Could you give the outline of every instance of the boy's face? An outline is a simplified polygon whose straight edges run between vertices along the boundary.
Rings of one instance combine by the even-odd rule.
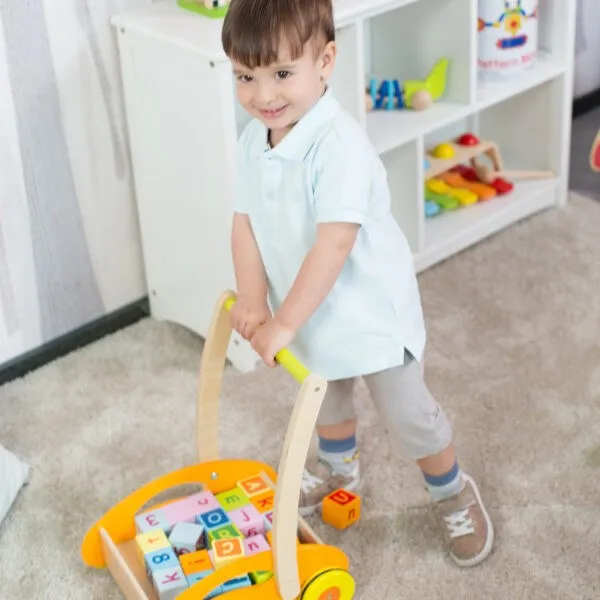
[[[307,113],[323,94],[326,80],[331,74],[335,58],[335,44],[331,42],[322,50],[317,55],[311,43],[306,46],[303,55],[295,60],[291,60],[289,49],[282,45],[279,59],[276,63],[251,69],[232,60],[233,71],[237,82],[237,92],[240,103],[249,114],[259,119],[271,132],[276,144],[292,128],[295,123]]]

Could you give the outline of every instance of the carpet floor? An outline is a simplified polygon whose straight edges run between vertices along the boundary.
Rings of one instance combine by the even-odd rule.
[[[347,552],[357,584],[356,599],[405,600],[472,598],[507,600],[593,599],[600,597],[598,558],[600,554],[600,318],[600,204],[575,195],[564,210],[549,210],[518,224],[420,275],[420,283],[429,332],[426,371],[430,387],[453,419],[462,466],[477,479],[497,529],[496,550],[486,563],[472,570],[460,570],[445,556],[416,466],[397,456],[363,388],[356,401],[362,424],[358,434],[364,462],[363,515],[358,525],[342,534],[311,519],[322,538]],[[194,462],[194,405],[202,340],[179,327],[147,319],[0,388],[0,441],[31,464],[31,478],[0,529],[0,597],[15,600],[47,599],[104,600],[122,597],[107,572],[84,567],[80,559],[80,543],[88,527],[114,503],[150,479]],[[221,433],[223,455],[253,458],[275,465],[297,387],[283,371],[263,368],[245,376],[228,367],[223,381]]]

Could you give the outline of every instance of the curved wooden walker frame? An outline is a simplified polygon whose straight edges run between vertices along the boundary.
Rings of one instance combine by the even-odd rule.
[[[223,372],[232,329],[228,312],[235,301],[235,294],[229,291],[222,294],[217,303],[211,327],[207,336],[201,362],[197,403],[197,447],[199,463],[159,478],[131,494],[110,510],[88,532],[82,546],[82,556],[85,563],[99,568],[107,565],[127,599],[146,600],[153,594],[135,550],[135,516],[159,494],[173,487],[196,483],[215,493],[233,488],[240,479],[262,473],[275,489],[272,551],[239,559],[219,569],[215,573],[192,586],[178,596],[178,600],[190,600],[205,596],[221,583],[253,571],[272,571],[275,577],[264,583],[230,592],[226,595],[259,600],[271,599],[292,600],[298,598],[306,584],[320,573],[332,569],[348,570],[349,560],[341,550],[323,543],[298,513],[301,479],[314,428],[327,387],[327,380],[311,373],[286,349],[277,354],[277,360],[301,385],[287,429],[280,457],[278,475],[265,463],[243,460],[219,460],[219,400]],[[298,534],[307,543],[298,545]]]

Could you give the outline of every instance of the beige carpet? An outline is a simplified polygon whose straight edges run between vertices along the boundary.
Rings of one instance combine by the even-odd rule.
[[[487,599],[509,600],[592,599],[600,597],[600,339],[600,205],[577,196],[564,212],[551,210],[520,224],[424,273],[420,279],[430,338],[427,359],[427,380],[454,420],[462,465],[478,479],[497,527],[496,551],[484,566],[461,572],[444,556],[416,468],[396,455],[365,395],[358,402],[364,425],[359,433],[365,461],[364,514],[359,526],[342,534],[316,524],[324,538],[348,552],[358,587],[357,598],[382,600]],[[193,414],[201,340],[176,326],[147,320],[0,389],[0,441],[30,462],[33,475],[0,531],[0,597],[14,600],[47,599],[107,599],[121,597],[106,572],[83,568],[78,549],[87,527],[114,503],[147,480],[194,461]],[[224,382],[222,431],[225,453],[275,462],[296,387],[282,371],[262,369],[245,377],[228,368]]]

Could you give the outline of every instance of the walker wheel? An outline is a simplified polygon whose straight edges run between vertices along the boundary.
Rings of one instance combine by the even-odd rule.
[[[305,587],[300,600],[353,600],[355,591],[355,583],[353,578],[348,571],[340,569],[332,569],[320,573],[313,578]]]

